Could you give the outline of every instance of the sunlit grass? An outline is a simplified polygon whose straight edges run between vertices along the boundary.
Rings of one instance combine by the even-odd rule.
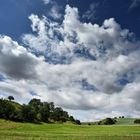
[[[85,125],[77,126],[79,125],[67,124],[40,124],[22,123],[18,123],[2,120],[0,120],[0,140],[140,140],[140,126],[98,126],[90,125],[92,126]]]

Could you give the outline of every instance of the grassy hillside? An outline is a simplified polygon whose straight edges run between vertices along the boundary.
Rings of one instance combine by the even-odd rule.
[[[134,120],[137,118],[119,118],[115,119],[118,121],[113,125],[137,125],[135,124],[134,124]],[[89,122],[85,122],[81,124],[85,125],[89,125],[87,124],[96,125],[97,123],[98,122],[93,122],[87,123]],[[101,121],[102,121],[102,120],[101,119]]]
[[[134,125],[134,120],[136,119],[132,118],[118,118],[117,121],[116,125]]]
[[[21,109],[22,107],[22,105],[18,103],[13,101],[8,101],[17,109]]]
[[[9,121],[1,120],[0,121],[0,140],[140,140],[140,126],[98,126],[90,125],[92,126],[84,125],[80,125],[82,126],[70,124],[41,124],[21,123],[17,123]]]

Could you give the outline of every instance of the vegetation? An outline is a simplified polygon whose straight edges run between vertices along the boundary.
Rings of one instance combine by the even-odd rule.
[[[93,123],[91,124],[98,125],[112,125],[117,123],[117,120],[112,118],[107,118]]]
[[[116,120],[111,118],[107,118],[105,119],[100,121],[99,124],[102,125],[112,125],[116,123]]]
[[[134,121],[135,124],[140,124],[140,119],[137,119],[135,120]]]
[[[107,118],[103,120],[93,123],[85,123],[84,125],[80,125],[81,123],[80,121],[75,119],[73,116],[69,116],[68,112],[64,111],[62,108],[58,107],[55,106],[53,102],[42,102],[38,99],[33,99],[27,104],[22,105],[16,102],[11,100],[8,97],[8,100],[4,99],[0,99],[0,140],[56,140],[139,140],[140,138],[140,125],[128,125],[131,124],[138,124],[140,121],[140,119],[132,119],[123,117],[113,118]],[[78,124],[79,125],[74,125],[74,124]]]
[[[13,96],[9,96],[8,98],[10,101],[14,100],[14,97]]]
[[[54,103],[53,102],[47,103],[49,102],[41,102],[40,99],[33,99],[26,105],[21,105],[18,103],[11,101],[14,100],[14,97],[10,96],[8,98],[9,100],[4,99],[0,99],[0,118],[14,121],[21,122],[62,122],[71,121],[71,122],[79,125],[81,124],[79,120],[75,120],[73,116],[69,116],[68,112],[64,111],[63,109],[59,107],[55,107]]]
[[[105,126],[99,125],[75,125],[71,123],[58,124],[48,124],[44,123],[40,124],[28,123],[24,123],[14,122],[3,120],[0,119],[0,140],[140,140],[140,126],[138,125],[125,126],[119,125],[113,125],[109,126],[103,125]]]

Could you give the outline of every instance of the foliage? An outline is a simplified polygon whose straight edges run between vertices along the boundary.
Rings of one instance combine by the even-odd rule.
[[[36,113],[34,108],[29,105],[23,105],[22,109],[22,113],[23,121],[32,122],[34,122],[36,118]]]
[[[14,100],[14,97],[12,96],[8,96],[8,98],[10,101]]]
[[[109,118],[105,118],[107,119],[104,119],[100,121],[95,123],[95,124],[100,125],[112,125],[116,123],[117,122],[116,119]]]
[[[9,101],[5,100],[0,100],[0,118],[3,118],[13,120],[15,113],[15,108]]]
[[[134,122],[136,124],[140,124],[140,119],[135,119]]]
[[[81,125],[81,124],[80,120],[75,120],[75,123],[79,125]]]
[[[15,98],[11,96],[8,97],[9,100],[4,99],[0,99],[0,118],[6,119],[9,120],[17,121],[22,122],[58,122],[63,122],[70,121],[75,123],[76,124],[80,124],[80,121],[75,120],[73,116],[69,116],[68,112],[64,111],[61,107],[55,107],[54,103],[52,102],[41,102],[40,99],[35,99],[35,98],[31,100],[30,101],[27,105],[21,105],[15,102],[10,101]]]

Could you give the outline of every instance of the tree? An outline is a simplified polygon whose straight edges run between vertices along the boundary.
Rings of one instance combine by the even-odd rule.
[[[34,122],[36,119],[37,114],[36,113],[34,109],[35,108],[33,108],[29,105],[23,105],[22,110],[22,116],[24,121],[30,122]]]
[[[12,96],[8,96],[9,101],[15,100],[14,99],[14,97]]]
[[[40,107],[44,104],[39,100],[41,99],[37,99],[35,98],[31,100],[30,101],[28,105],[29,105],[33,108],[35,109],[36,113],[39,113]]]
[[[55,107],[57,108],[54,108],[53,112],[51,114],[50,118],[55,121],[59,121],[66,122],[68,119],[69,121],[69,116],[67,112],[66,111],[62,111],[64,110],[60,107]]]
[[[101,125],[111,125],[116,123],[116,120],[111,118],[107,118],[101,121],[100,122]]]
[[[136,124],[140,124],[140,119],[135,119],[134,122]]]
[[[9,100],[0,99],[0,118],[2,118],[15,121],[32,122],[41,121],[45,122],[54,121],[58,121],[62,122],[71,121],[73,122],[79,124],[79,122],[77,121],[75,122],[75,120],[72,115],[69,118],[69,115],[67,111],[65,111],[60,107],[55,107],[54,103],[53,102],[47,103],[49,102],[41,102],[40,99],[35,99],[35,98],[31,100],[28,104],[29,105],[21,105],[15,102],[11,102],[11,100],[14,100],[14,98],[13,96],[9,96],[8,98]]]
[[[55,107],[53,102],[51,102],[49,103],[50,113],[53,112]]]
[[[81,125],[81,124],[80,120],[75,120],[75,122],[77,125]]]
[[[70,116],[69,119],[69,121],[74,122],[75,122],[75,120],[73,116]]]
[[[0,118],[9,119],[9,120],[13,120],[15,113],[14,115],[15,111],[15,107],[8,101],[6,100],[2,100],[1,98],[0,103]]]
[[[40,110],[41,120],[45,122],[48,122],[50,115],[50,108],[49,103],[45,102],[44,101],[43,106],[41,106]]]

